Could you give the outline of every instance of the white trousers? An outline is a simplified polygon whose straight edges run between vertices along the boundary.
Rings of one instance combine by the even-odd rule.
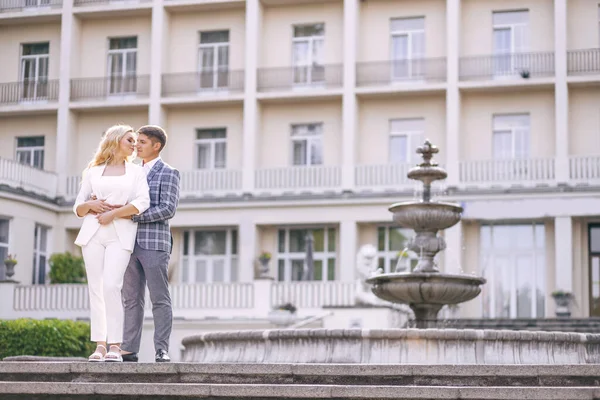
[[[104,341],[108,343],[122,343],[123,334],[124,314],[121,291],[123,284],[123,278],[131,256],[131,252],[123,249],[117,235],[114,225],[111,223],[107,225],[102,225],[88,243],[82,247],[82,252],[86,269],[90,302],[91,340],[95,342]]]

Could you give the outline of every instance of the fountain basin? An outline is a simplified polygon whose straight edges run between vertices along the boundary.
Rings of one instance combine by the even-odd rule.
[[[481,290],[480,286],[486,282],[484,278],[465,275],[458,275],[439,273],[412,272],[414,273],[393,273],[377,275],[365,280],[372,285],[372,291],[377,297],[394,303],[417,304],[431,304],[435,305],[456,304],[471,300],[480,294]]]
[[[452,227],[460,221],[461,215],[463,208],[455,204],[440,202],[404,202],[400,203],[396,203],[389,207],[389,211],[393,213],[393,218],[396,223],[403,227],[409,228],[417,231],[437,231],[446,229]]]
[[[584,364],[600,363],[600,335],[576,333],[483,330],[427,329],[383,329],[379,330],[345,329],[279,329],[223,332],[208,332],[183,338],[182,343],[185,347],[183,354],[183,362],[216,363],[331,363],[401,364]]]

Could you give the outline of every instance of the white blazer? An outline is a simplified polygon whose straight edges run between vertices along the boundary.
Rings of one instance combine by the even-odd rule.
[[[74,212],[78,218],[83,219],[83,224],[74,243],[79,246],[85,246],[99,229],[100,225],[95,215],[89,213],[83,217],[77,216],[77,207],[89,199],[93,193],[99,200],[104,200],[113,205],[133,204],[141,214],[150,207],[149,189],[146,174],[141,166],[126,161],[125,176],[103,176],[105,165],[92,167],[84,170],[81,187],[73,207]],[[137,224],[129,219],[116,218],[113,223],[123,249],[133,252],[137,231]]]

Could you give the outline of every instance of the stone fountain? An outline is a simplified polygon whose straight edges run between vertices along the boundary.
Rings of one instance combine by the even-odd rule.
[[[446,247],[445,241],[437,232],[451,227],[460,221],[463,209],[455,204],[431,201],[431,182],[447,178],[446,172],[431,160],[439,150],[428,141],[416,151],[422,155],[424,162],[409,171],[408,177],[423,182],[423,192],[421,201],[396,203],[389,208],[396,223],[414,230],[416,234],[408,247],[420,256],[414,271],[386,273],[377,271],[365,281],[372,285],[372,293],[379,298],[390,302],[408,304],[415,314],[417,329],[272,329],[219,332],[206,332],[184,338],[183,361],[205,363],[320,363],[405,364],[581,364],[600,363],[600,335],[578,333],[456,329],[435,329],[437,315],[443,305],[461,303],[475,298],[480,292],[485,279],[469,275],[440,273],[435,261],[435,255]]]
[[[437,235],[439,231],[452,227],[460,221],[463,209],[459,205],[431,200],[431,184],[437,180],[444,180],[447,176],[447,172],[432,161],[433,155],[439,152],[438,148],[427,141],[416,151],[423,157],[423,162],[410,170],[407,175],[411,179],[421,181],[423,185],[422,199],[419,201],[405,202],[393,204],[389,209],[393,214],[394,221],[399,225],[414,230],[416,234],[407,247],[419,255],[418,263],[412,272],[380,273],[368,279],[367,283],[373,284],[372,291],[377,297],[391,302],[408,304],[415,314],[416,328],[436,327],[438,313],[444,305],[461,303],[475,298],[481,291],[480,285],[485,284],[485,279],[468,275],[460,275],[440,273],[435,261],[436,254],[447,247],[444,238]]]

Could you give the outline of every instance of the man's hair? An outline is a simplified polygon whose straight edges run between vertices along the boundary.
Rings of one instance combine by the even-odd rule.
[[[147,136],[153,143],[159,142],[161,145],[159,152],[165,147],[167,140],[167,135],[163,128],[159,126],[155,125],[146,125],[139,128],[137,132],[139,134],[143,134]]]

